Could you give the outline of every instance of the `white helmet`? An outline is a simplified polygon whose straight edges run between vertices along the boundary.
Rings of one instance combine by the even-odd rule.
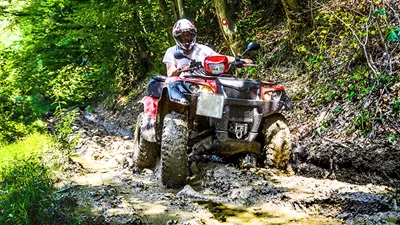
[[[181,48],[185,50],[191,50],[196,42],[197,32],[197,30],[194,24],[190,21],[186,19],[179,19],[174,25],[172,30],[172,34],[175,41],[177,45]],[[186,32],[188,32],[189,38],[185,38],[183,40],[181,35]]]

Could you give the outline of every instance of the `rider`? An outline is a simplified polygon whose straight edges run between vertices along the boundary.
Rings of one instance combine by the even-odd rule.
[[[168,49],[165,54],[163,59],[163,63],[165,63],[167,68],[167,76],[178,76],[182,73],[178,69],[187,68],[189,67],[190,61],[186,58],[178,60],[174,58],[174,51],[182,50],[184,54],[190,58],[200,62],[202,62],[206,56],[220,55],[212,49],[204,45],[196,43],[197,30],[194,24],[190,21],[186,19],[180,19],[173,25],[172,35],[176,43],[176,45]],[[234,62],[235,58],[231,56],[227,56],[229,63]],[[246,64],[253,64],[252,60],[248,59],[240,59],[246,62]]]

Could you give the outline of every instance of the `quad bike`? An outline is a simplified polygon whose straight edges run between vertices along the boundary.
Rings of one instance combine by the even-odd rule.
[[[280,111],[292,109],[292,104],[283,87],[272,82],[268,82],[236,78],[229,72],[238,67],[242,67],[245,64],[238,55],[230,65],[226,56],[207,56],[203,62],[191,61],[190,67],[184,71],[193,72],[179,77],[168,77],[156,76],[151,78],[148,87],[148,95],[142,101],[144,105],[144,112],[139,115],[135,132],[135,139],[134,160],[137,168],[150,168],[155,165],[157,158],[161,157],[161,177],[163,185],[170,187],[184,185],[189,175],[189,159],[196,155],[216,154],[222,156],[230,156],[238,154],[250,154],[256,156],[258,165],[268,167],[284,169],[288,166],[291,149],[290,132],[286,121]],[[251,42],[242,56],[248,52],[259,49],[259,43]],[[179,51],[173,56],[178,59],[187,58],[182,52]]]

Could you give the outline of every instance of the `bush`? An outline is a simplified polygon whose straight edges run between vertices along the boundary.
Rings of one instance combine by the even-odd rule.
[[[0,177],[2,178],[2,182],[0,185],[0,224],[13,224],[17,225],[22,224],[28,224],[33,225],[38,224],[42,225],[47,224],[54,224],[54,211],[55,192],[53,179],[48,169],[43,164],[39,162],[40,158],[36,157],[32,157],[28,159],[17,161],[15,163],[4,168],[0,172]]]

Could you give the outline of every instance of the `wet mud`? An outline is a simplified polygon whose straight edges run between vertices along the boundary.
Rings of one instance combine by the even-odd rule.
[[[74,133],[79,139],[74,154],[68,156],[68,162],[64,170],[60,172],[57,186],[59,190],[58,197],[65,207],[73,209],[76,220],[83,224],[179,224],[184,225],[217,224],[400,224],[400,211],[398,207],[400,192],[394,185],[383,185],[377,182],[371,183],[344,182],[329,176],[312,174],[308,168],[306,176],[300,176],[302,162],[293,165],[297,174],[288,175],[279,171],[248,166],[244,167],[240,164],[228,163],[222,160],[204,160],[194,161],[190,167],[190,177],[186,186],[172,189],[163,186],[160,179],[159,162],[154,168],[141,171],[134,171],[132,166],[133,142],[130,128],[110,123],[93,114],[81,113],[74,125]],[[340,167],[336,167],[335,174],[339,172]],[[325,172],[329,173],[329,167]]]

